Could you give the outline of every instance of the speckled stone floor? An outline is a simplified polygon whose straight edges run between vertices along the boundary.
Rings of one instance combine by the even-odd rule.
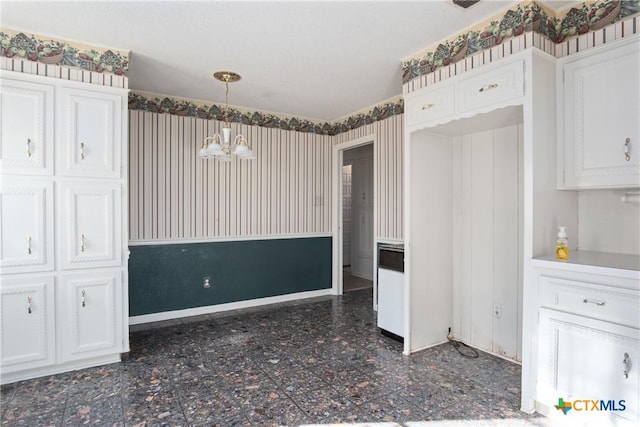
[[[131,354],[125,362],[1,386],[2,425],[32,426],[57,425],[139,426],[292,425],[345,423],[367,425],[433,425],[448,420],[458,420],[465,425],[544,425],[546,419],[519,413],[520,369],[518,365],[481,352],[478,359],[463,358],[448,344],[432,348],[408,357],[401,355],[401,344],[380,334],[376,328],[370,289],[350,292],[340,297],[323,297],[305,301],[133,327],[131,333]]]

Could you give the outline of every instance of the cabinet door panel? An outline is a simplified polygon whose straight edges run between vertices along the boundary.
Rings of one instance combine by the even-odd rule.
[[[115,95],[77,89],[61,88],[61,107],[63,158],[61,165],[61,173],[65,175],[101,177],[120,177],[121,173],[120,156],[122,118],[120,113],[122,97]]]
[[[424,94],[413,97],[407,100],[407,126],[426,125],[454,115],[454,84],[443,84],[434,89],[430,88]]]
[[[52,174],[52,161],[48,158],[52,155],[53,139],[53,96],[54,90],[52,86],[45,85],[8,79],[4,79],[0,88],[0,166],[3,173],[48,175]]]
[[[63,324],[65,333],[64,342],[65,360],[72,360],[118,352],[122,350],[121,318],[122,320],[121,288],[120,271],[112,273],[99,273],[63,276],[61,286],[61,296],[63,300],[60,305],[64,307],[64,313],[66,317]]]
[[[3,278],[0,289],[1,309],[0,316],[2,321],[0,331],[1,336],[0,357],[0,362],[3,372],[7,372],[47,365],[55,361],[54,312],[53,277],[21,279]]]
[[[638,75],[640,71],[640,44],[636,43],[629,45],[613,48],[567,63],[564,67],[564,121],[565,186],[570,187],[619,187],[640,185],[640,86]]]
[[[103,267],[120,265],[122,261],[121,250],[121,192],[119,184],[112,183],[81,184],[70,182],[63,182],[62,187],[63,198],[61,215],[62,225],[62,269]]]
[[[0,265],[3,273],[11,273],[45,271],[53,269],[53,190],[52,183],[43,180],[9,177],[3,177],[0,195]]]
[[[565,401],[601,399],[626,402],[626,410],[606,414],[607,416],[620,417],[636,422],[638,418],[638,405],[640,394],[639,384],[640,330],[548,309],[540,309],[540,339],[538,400],[550,406],[557,404],[558,398],[562,397]]]

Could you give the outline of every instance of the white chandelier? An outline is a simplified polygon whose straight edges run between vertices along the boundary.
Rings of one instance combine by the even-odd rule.
[[[218,80],[224,82],[226,87],[225,106],[225,122],[222,131],[222,137],[218,132],[211,136],[205,138],[198,153],[199,157],[204,158],[209,158],[214,157],[219,161],[227,162],[232,160],[232,154],[242,159],[255,159],[256,157],[254,153],[249,146],[247,140],[240,134],[236,135],[231,144],[231,131],[229,119],[229,105],[228,101],[229,87],[229,83],[237,82],[241,77],[236,73],[228,71],[220,71],[214,73],[214,77]]]

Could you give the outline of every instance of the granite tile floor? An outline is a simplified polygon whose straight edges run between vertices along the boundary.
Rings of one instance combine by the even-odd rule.
[[[379,333],[372,308],[372,293],[370,289],[350,292],[340,297],[324,297],[289,303],[132,327],[130,336],[131,352],[126,360],[120,363],[1,386],[2,426],[88,425],[111,426],[316,425],[342,423],[368,425],[432,425],[451,419],[476,425],[547,425],[544,418],[527,415],[519,411],[520,369],[518,365],[484,353],[476,359],[463,358],[450,344],[441,345],[407,357],[401,354],[401,344]]]

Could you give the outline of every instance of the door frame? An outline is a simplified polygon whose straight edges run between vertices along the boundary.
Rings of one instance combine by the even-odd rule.
[[[373,246],[372,250],[373,254],[373,306],[375,311],[377,308],[377,280],[376,267],[377,263],[376,242],[377,242],[376,233],[378,223],[377,210],[377,195],[378,191],[377,178],[378,171],[377,164],[377,135],[375,133],[334,145],[332,149],[332,231],[333,238],[332,243],[332,288],[331,293],[335,295],[343,295],[343,252],[343,230],[342,171],[343,155],[345,150],[371,144],[373,148],[373,228]]]

